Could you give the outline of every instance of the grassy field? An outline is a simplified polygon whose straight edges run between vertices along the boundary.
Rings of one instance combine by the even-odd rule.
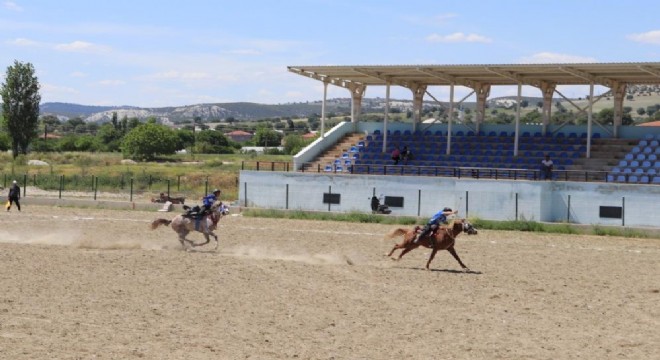
[[[31,153],[26,156],[20,156],[13,160],[10,154],[0,154],[0,186],[8,186],[12,179],[17,179],[22,185],[26,179],[29,186],[36,182],[38,187],[53,190],[58,188],[60,177],[63,176],[68,179],[67,188],[78,187],[85,189],[91,189],[93,178],[101,179],[98,188],[106,191],[119,190],[119,186],[128,186],[130,179],[134,179],[137,191],[156,194],[166,191],[169,182],[171,195],[198,198],[211,188],[219,188],[223,189],[223,199],[233,200],[238,198],[238,177],[243,161],[282,161],[287,162],[291,161],[291,156],[283,155],[249,155],[241,154],[219,155],[200,154],[176,155],[165,157],[155,162],[122,163],[122,155],[118,153]],[[28,165],[29,160],[40,160],[48,165]]]

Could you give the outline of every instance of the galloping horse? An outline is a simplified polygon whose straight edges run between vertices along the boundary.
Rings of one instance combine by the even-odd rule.
[[[215,240],[215,249],[219,246],[217,235],[213,232],[217,227],[218,221],[225,215],[229,214],[229,208],[220,201],[215,201],[211,208],[211,212],[203,216],[199,219],[195,219],[181,214],[170,220],[160,218],[155,220],[151,224],[152,231],[162,225],[171,225],[171,228],[178,234],[181,245],[186,249],[186,242],[193,247],[202,246],[207,244],[211,241],[209,236],[213,236]],[[206,241],[198,244],[186,238],[187,235],[193,231],[201,232],[204,236]]]
[[[432,252],[426,264],[427,271],[430,264],[438,250],[448,250],[464,270],[470,271],[462,262],[454,249],[455,239],[461,232],[465,232],[469,234],[477,234],[477,230],[465,219],[455,219],[452,226],[440,226],[429,235],[421,239],[416,243],[412,243],[415,236],[420,229],[420,226],[417,226],[413,229],[408,229],[398,228],[391,231],[386,237],[392,238],[398,236],[403,235],[403,241],[395,245],[387,256],[391,257],[396,249],[404,249],[395,260],[400,260],[403,255],[412,250],[420,246],[420,245],[432,249]],[[434,243],[431,238],[435,239]]]

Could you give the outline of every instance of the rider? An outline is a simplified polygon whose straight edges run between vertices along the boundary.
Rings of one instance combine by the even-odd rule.
[[[430,234],[434,228],[438,226],[441,222],[443,224],[448,224],[447,218],[448,216],[459,213],[457,210],[453,210],[449,207],[445,207],[430,218],[420,234],[419,233],[413,241],[415,244],[421,239]]]
[[[210,212],[211,208],[215,201],[219,200],[219,198],[221,194],[221,190],[216,188],[217,189],[214,189],[212,193],[206,196],[202,199],[203,204],[201,209],[200,214],[204,214]]]

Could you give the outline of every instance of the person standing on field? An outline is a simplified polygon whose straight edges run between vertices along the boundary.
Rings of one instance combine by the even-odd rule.
[[[9,202],[7,207],[7,211],[11,211],[10,210],[12,203],[15,203],[17,208],[18,208],[18,211],[21,211],[20,202],[19,203],[20,197],[20,188],[15,179],[9,189],[8,200]]]

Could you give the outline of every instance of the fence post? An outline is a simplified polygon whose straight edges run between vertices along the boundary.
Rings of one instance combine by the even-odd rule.
[[[332,211],[331,210],[331,201],[328,201],[328,212]],[[332,194],[331,189],[331,184],[329,187],[329,192],[327,192],[331,195]]]
[[[28,182],[27,183],[28,179],[27,174],[24,174],[23,183],[23,195],[25,198],[26,192],[26,190]]]
[[[468,218],[469,210],[469,193],[467,190],[465,193],[466,198],[465,205],[466,212],[465,210],[465,218]]]
[[[180,189],[180,183],[181,175],[178,175],[177,178],[177,190],[179,193]]]
[[[59,195],[59,199],[62,199],[62,192],[64,185],[64,175],[61,175],[60,178]]]
[[[515,193],[515,221],[518,221],[518,193]]]
[[[286,184],[286,191],[285,204],[285,209],[288,210],[289,206],[289,184]]]
[[[94,185],[93,183],[94,191],[94,200],[97,200],[98,181],[98,177],[94,177]]]
[[[247,185],[246,181],[244,184],[244,207],[247,207],[248,201]]]
[[[625,226],[625,197],[622,197],[622,226]]]
[[[132,177],[130,180],[130,199],[131,203],[133,199],[133,183],[134,179]]]
[[[417,212],[417,216],[419,217],[421,213],[421,189],[418,189],[418,201],[417,208],[418,208]]]
[[[169,198],[170,194],[170,181],[168,178],[167,183],[167,195]]]
[[[566,219],[567,223],[570,223],[570,217],[571,199],[571,195],[568,195],[567,208],[567,212]]]
[[[208,194],[209,190],[209,185],[208,187],[209,183],[208,177],[207,175],[205,182],[205,191],[203,195],[206,196]]]

